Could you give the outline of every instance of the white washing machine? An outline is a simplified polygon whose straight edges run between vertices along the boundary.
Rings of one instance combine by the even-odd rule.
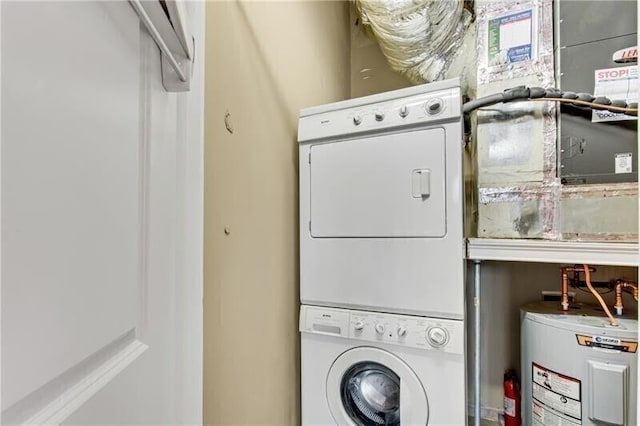
[[[461,99],[458,79],[434,83],[302,110],[299,119],[301,303],[308,304],[459,319],[464,319],[463,150]]]
[[[309,425],[462,425],[466,424],[464,338],[463,321],[449,320],[322,307],[302,306],[300,316],[302,363],[302,425]]]

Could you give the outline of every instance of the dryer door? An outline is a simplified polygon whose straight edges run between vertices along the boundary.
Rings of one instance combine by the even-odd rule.
[[[336,423],[340,425],[391,425],[410,424],[415,425],[428,423],[428,400],[424,389],[418,377],[408,365],[397,356],[381,349],[369,347],[360,347],[343,352],[334,362],[327,376],[326,394],[330,411]]]
[[[364,237],[385,238],[442,238],[446,235],[445,192],[445,131],[441,128],[429,129],[314,145],[310,149],[310,235],[315,238],[360,238]]]

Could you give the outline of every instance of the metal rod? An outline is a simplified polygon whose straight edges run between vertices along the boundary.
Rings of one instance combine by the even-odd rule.
[[[130,2],[136,12],[163,54],[166,56],[170,64],[176,73],[181,82],[186,82],[187,78],[175,57],[166,44],[139,0],[130,0]]]
[[[481,382],[481,338],[480,315],[480,290],[481,278],[480,274],[481,268],[481,260],[474,260],[474,335],[473,368],[474,404],[474,426],[480,426],[481,420],[481,392],[480,388]]]

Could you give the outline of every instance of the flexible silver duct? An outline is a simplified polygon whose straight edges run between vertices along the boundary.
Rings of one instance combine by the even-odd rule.
[[[357,10],[364,26],[369,28],[377,40],[392,69],[404,75],[412,82],[418,84],[443,79],[456,54],[459,51],[472,17],[470,13],[463,8],[463,0],[355,0]]]

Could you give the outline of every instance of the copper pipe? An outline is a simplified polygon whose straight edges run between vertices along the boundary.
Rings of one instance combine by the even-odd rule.
[[[574,265],[572,266],[566,266],[562,268],[569,272],[584,272],[585,270],[585,266],[588,266],[589,271],[591,272],[595,272],[597,268],[586,265]]]
[[[588,265],[584,264],[585,280],[588,288],[594,296],[598,301],[608,317],[612,326],[617,326],[618,323],[615,317],[613,317],[606,304],[599,293],[594,289],[591,283],[591,271]]]
[[[623,310],[622,289],[621,282],[617,282],[615,285],[615,302],[614,309],[616,310],[616,314],[620,316],[621,315],[623,314]]]
[[[630,282],[624,282],[623,289],[627,288],[631,288],[632,290],[632,295],[635,301],[638,302],[639,290],[638,285],[634,283]]]
[[[568,277],[567,270],[564,266],[561,270],[561,278],[562,282],[561,291],[561,308],[564,312],[569,310],[569,306],[568,283]]]
[[[587,107],[591,107],[602,108],[603,105],[596,104],[592,102],[582,101],[577,99],[557,98],[535,98],[533,99],[524,99],[527,101],[554,101],[556,102],[573,104]],[[636,115],[638,112],[638,108],[616,107],[611,105],[607,105],[602,109],[608,110],[612,112],[616,112],[627,113]]]
[[[638,285],[634,283],[618,280],[615,285],[616,304],[614,306],[617,315],[623,315],[623,301],[622,296],[623,290],[630,289],[632,294],[635,301],[638,302]]]
[[[569,291],[568,276],[568,272],[583,272],[584,268],[578,265],[572,266],[566,266],[560,268],[561,272],[561,280],[562,284],[561,291],[561,307],[562,311],[568,311],[570,306],[569,299]],[[589,267],[590,271],[594,272],[596,268]]]

